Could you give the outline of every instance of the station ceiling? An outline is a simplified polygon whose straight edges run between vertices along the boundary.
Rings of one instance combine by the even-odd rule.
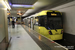
[[[32,5],[38,0],[11,0],[9,1],[13,4],[19,4],[26,5],[24,4],[28,5]]]
[[[34,7],[32,8],[20,7],[12,7],[11,5],[11,9],[12,8],[10,12],[12,14],[9,16],[17,17],[18,15],[17,16],[17,11],[20,11],[24,14],[21,16],[26,17],[41,11],[44,10],[52,8],[58,6],[62,4],[66,4],[65,3],[73,1],[74,0],[8,0],[10,5],[11,2],[11,4],[24,5],[32,5]]]

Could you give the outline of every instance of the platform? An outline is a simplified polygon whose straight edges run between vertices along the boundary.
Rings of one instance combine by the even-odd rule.
[[[42,50],[36,43],[29,35],[23,28],[21,25],[16,25],[15,29],[14,27],[13,29],[12,26],[9,26],[8,30],[9,28],[9,36],[12,37],[10,44],[8,48],[8,50]]]
[[[8,50],[67,50],[67,48],[66,48],[55,42],[54,42],[51,40],[40,34],[34,30],[33,30],[30,28],[24,25],[16,25],[15,28],[11,28],[13,27],[11,26],[8,27],[9,37],[11,37],[11,40],[9,45]],[[58,47],[57,48],[57,46],[58,46]]]

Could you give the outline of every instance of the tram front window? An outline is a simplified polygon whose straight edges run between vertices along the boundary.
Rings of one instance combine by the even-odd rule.
[[[62,27],[62,23],[61,19],[51,19],[53,20],[50,19],[48,20],[47,29],[61,29]]]
[[[54,29],[61,29],[62,28],[62,24],[61,20],[55,20],[54,23]]]

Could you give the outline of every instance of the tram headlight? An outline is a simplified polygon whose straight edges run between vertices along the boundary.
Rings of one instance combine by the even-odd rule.
[[[40,27],[39,28],[40,30]]]

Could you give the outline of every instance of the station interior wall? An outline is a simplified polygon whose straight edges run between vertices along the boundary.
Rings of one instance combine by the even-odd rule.
[[[7,9],[5,8],[0,8],[0,42],[2,42],[5,38],[6,42],[8,42],[8,30],[7,17]]]
[[[4,9],[0,9],[0,43],[5,37],[5,30],[4,32],[5,28],[4,26],[5,24],[5,20],[4,22],[5,16],[4,18],[5,14],[4,16],[5,12],[4,13],[5,10]]]

